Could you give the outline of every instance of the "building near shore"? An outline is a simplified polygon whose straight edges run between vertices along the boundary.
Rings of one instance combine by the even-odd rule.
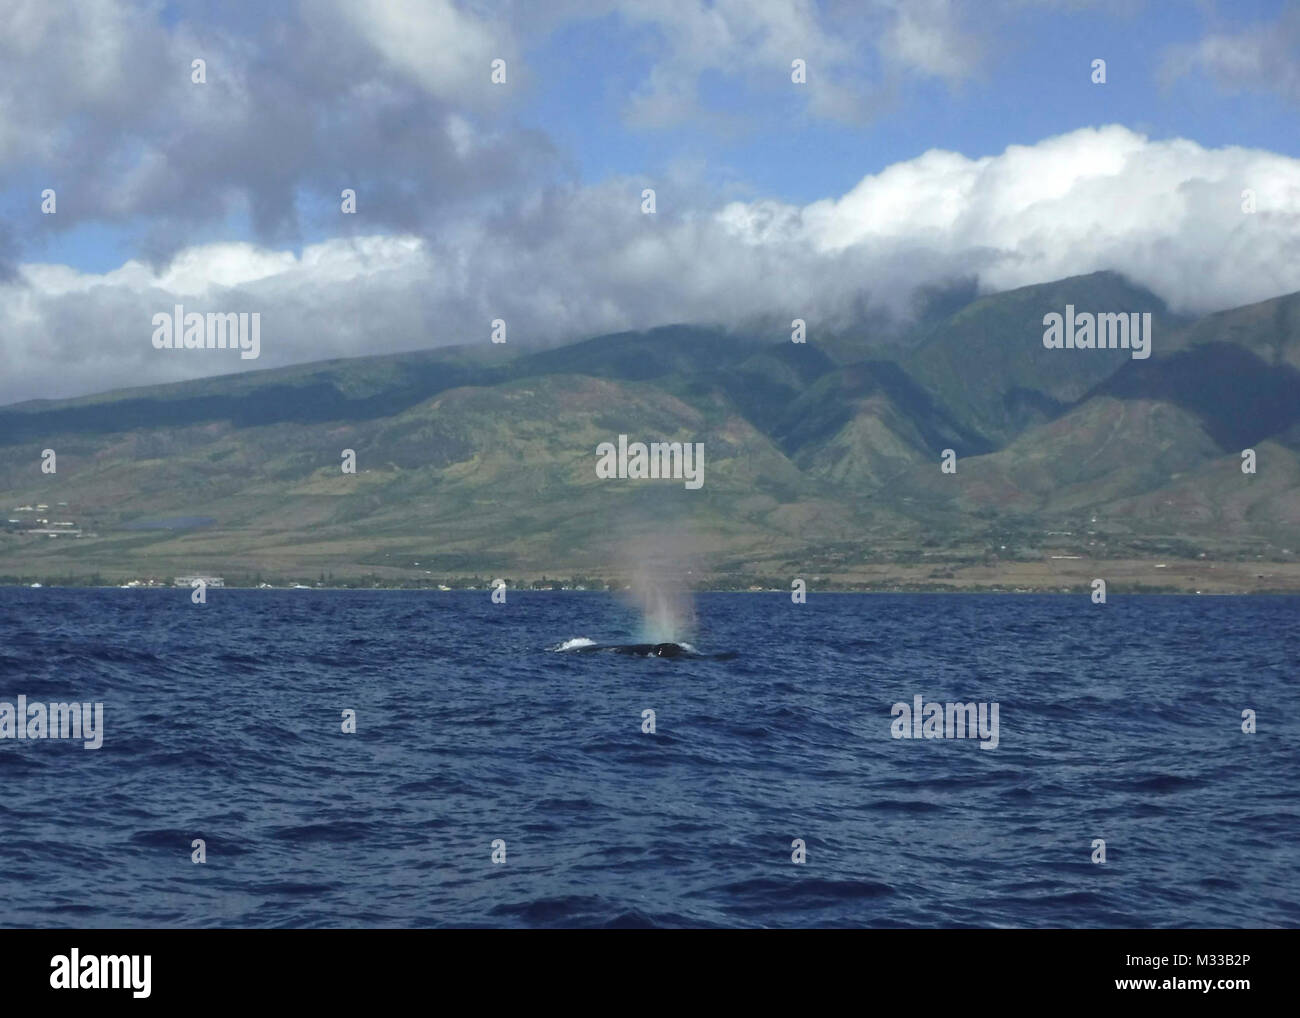
[[[212,576],[208,575],[194,574],[195,575],[178,576],[174,578],[174,586],[179,587],[189,587],[193,586],[194,582],[200,580],[208,587],[224,587],[224,578],[219,576]]]

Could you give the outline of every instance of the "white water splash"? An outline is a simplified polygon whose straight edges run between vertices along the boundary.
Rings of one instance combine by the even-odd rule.
[[[549,649],[559,652],[567,651],[595,645],[595,641],[585,637],[575,637]]]

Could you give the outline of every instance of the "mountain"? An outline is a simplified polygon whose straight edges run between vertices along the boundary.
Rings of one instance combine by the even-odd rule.
[[[1103,272],[1019,289],[979,299],[934,326],[903,363],[908,372],[922,384],[941,394],[948,410],[982,432],[991,441],[1000,445],[1027,428],[1052,419],[1133,358],[1124,350],[1051,350],[1043,346],[1044,316],[1072,305],[1078,312],[1150,312],[1158,342],[1177,324],[1157,297],[1113,273]]]
[[[1114,273],[1102,272],[960,301],[947,294],[901,343],[839,336],[834,351],[684,325],[604,336],[540,351],[488,344],[327,362],[0,408],[0,572],[9,581],[223,574],[231,582],[274,581],[427,584],[503,575],[521,582],[551,576],[619,580],[652,558],[700,585],[788,584],[795,576],[832,586],[1073,588],[1107,575],[1123,589],[1300,589],[1300,293],[1192,320],[1171,314],[1157,298]],[[1153,356],[1137,360],[1127,350],[1045,349],[1043,317],[1070,304],[1080,312],[1150,312]],[[703,443],[703,484],[598,477],[597,445],[628,441]],[[56,473],[40,470],[44,449],[56,450]],[[345,449],[355,452],[356,473],[343,473]],[[1246,449],[1254,451],[1256,473],[1241,470]],[[955,473],[940,470],[946,449],[955,457]]]

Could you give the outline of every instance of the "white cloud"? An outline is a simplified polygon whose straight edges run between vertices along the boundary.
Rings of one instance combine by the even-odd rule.
[[[904,67],[927,75],[955,81],[969,77],[977,68],[983,47],[975,35],[962,25],[950,0],[901,0],[890,5],[895,15],[889,26],[884,49],[890,60]]]
[[[1209,74],[1221,87],[1234,91],[1274,92],[1291,101],[1300,103],[1300,8],[1291,5],[1276,21],[1248,25],[1235,32],[1217,32],[1208,34],[1193,44],[1171,48],[1165,56],[1162,72],[1166,81],[1189,74]]]
[[[868,120],[892,87],[891,74],[910,72],[953,80],[967,76],[978,61],[977,47],[961,30],[946,0],[924,0],[925,11],[916,11],[914,1],[880,0],[827,7],[810,0],[621,0],[607,6],[629,25],[649,30],[656,41],[651,69],[632,95],[627,112],[630,123],[646,127],[666,127],[696,116],[717,117],[701,103],[697,89],[703,76],[712,72],[730,79],[755,95],[789,92],[792,59],[805,60],[807,78],[797,94],[806,99],[811,115],[849,122]]]
[[[394,67],[424,87],[431,95],[466,102],[486,95],[491,88],[490,62],[497,58],[507,59],[507,83],[510,65],[515,60],[515,43],[507,20],[482,18],[448,0],[335,0],[335,9],[359,35],[368,40]]]
[[[157,63],[159,33],[148,12],[133,9],[114,0],[85,0],[77,5],[48,0],[12,0],[4,6],[0,48],[0,140],[0,165],[21,156],[49,160],[70,135],[64,119],[71,117],[91,118],[117,115],[141,96],[127,71],[128,59],[153,65]]]
[[[135,261],[100,276],[49,265],[21,265],[16,281],[0,287],[0,353],[10,370],[0,382],[0,400],[69,395],[120,386],[328,358],[488,341],[490,320],[506,318],[511,343],[573,339],[608,331],[686,321],[738,324],[803,317],[814,336],[820,326],[853,322],[864,305],[904,314],[916,289],[974,275],[985,292],[1111,268],[1158,293],[1177,311],[1206,312],[1300,290],[1300,160],[1235,146],[1212,150],[1183,139],[1154,141],[1121,126],[1079,130],[977,159],[935,149],[869,176],[840,198],[799,206],[767,200],[674,211],[669,202],[654,217],[640,214],[640,184],[624,180],[545,196],[511,216],[455,218],[427,236],[336,238],[293,254],[243,243],[188,248],[167,268],[156,272]],[[242,363],[202,352],[162,356],[149,345],[151,315],[179,300],[198,310],[263,311],[262,360]],[[1243,214],[1240,195],[1248,187],[1257,193],[1258,213]]]
[[[799,92],[813,117],[851,123],[864,123],[895,101],[904,77],[934,78],[953,86],[978,75],[988,60],[996,33],[1021,18],[1029,7],[1080,9],[1117,6],[1126,0],[980,0],[979,4],[938,0],[590,0],[559,7],[552,22],[616,14],[624,23],[648,31],[653,39],[651,69],[634,91],[628,106],[629,121],[638,126],[667,127],[695,117],[717,123],[722,117],[700,100],[699,83],[707,74],[727,78],[752,97],[789,94],[791,59],[805,59],[808,79]]]

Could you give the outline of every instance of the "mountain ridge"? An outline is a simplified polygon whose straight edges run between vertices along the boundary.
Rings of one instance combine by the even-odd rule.
[[[481,572],[601,576],[627,572],[621,549],[646,546],[704,583],[813,574],[833,583],[944,585],[983,570],[975,586],[999,586],[1036,568],[1049,586],[1079,563],[1141,563],[1177,552],[1208,563],[1274,562],[1279,589],[1291,589],[1294,551],[1300,544],[1300,293],[1192,319],[1171,315],[1159,299],[1110,271],[977,297],[902,344],[857,342],[867,356],[844,363],[816,347],[681,324],[604,336],[540,350],[471,346],[330,361],[0,407],[0,499],[8,500],[0,546],[0,577],[131,577],[202,570],[235,576],[336,574],[388,583]],[[1043,317],[1068,303],[1089,311],[1151,311],[1155,328],[1150,359],[1133,359],[1126,350],[1048,350],[1042,345]],[[673,481],[599,480],[594,447],[621,434],[635,440],[704,443],[705,485],[696,493]],[[63,504],[81,536],[34,534],[32,506]],[[212,520],[201,527],[151,527],[170,518]],[[1256,446],[1257,475],[1240,472],[1245,447]],[[43,449],[57,450],[57,472],[40,472]],[[340,470],[344,449],[356,452],[357,473]],[[956,454],[956,473],[940,469],[945,449]]]

